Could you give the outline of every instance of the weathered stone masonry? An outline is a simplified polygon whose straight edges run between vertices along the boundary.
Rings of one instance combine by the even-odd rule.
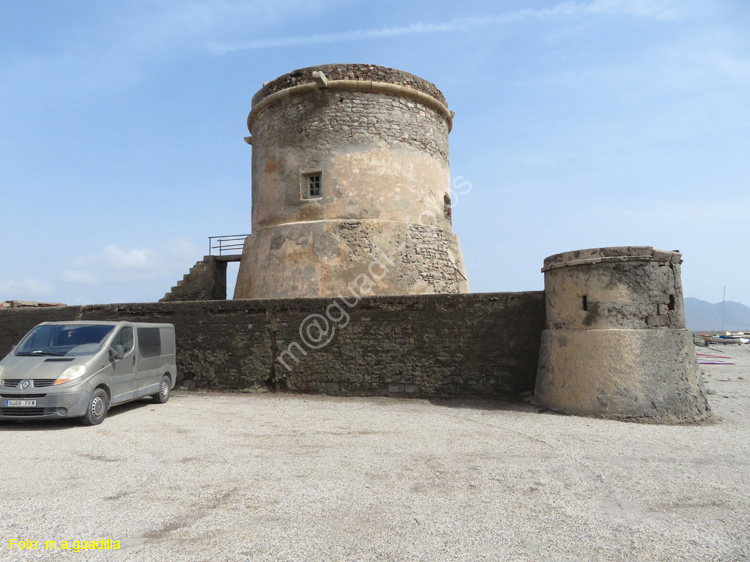
[[[545,260],[546,327],[543,331],[535,398],[539,405],[568,413],[655,421],[668,423],[701,421],[711,415],[696,358],[691,333],[685,329],[684,305],[680,275],[681,254],[644,247],[618,247],[583,250],[554,255]]]
[[[318,350],[305,348],[302,354],[294,344],[301,345],[299,327],[309,314],[324,314],[332,299],[250,300],[175,302],[69,307],[54,309],[10,309],[0,311],[0,353],[5,354],[30,328],[43,321],[82,319],[87,320],[126,320],[174,323],[178,341],[178,386],[187,388],[237,390],[274,388],[280,390],[346,395],[441,396],[470,395],[507,396],[533,390],[539,345],[544,319],[544,301],[542,292],[516,293],[367,297],[352,308],[342,306],[349,316],[348,326],[340,323],[330,344]],[[277,358],[291,347],[299,362],[287,355],[282,358],[292,368],[288,372]]]
[[[441,92],[429,82],[403,71],[374,66],[352,64],[309,67],[284,75],[265,85],[254,97],[248,123],[252,148],[252,234],[246,238],[234,298],[291,298],[342,295],[361,275],[372,275],[373,262],[380,261],[378,283],[371,289],[375,295],[461,293],[469,290],[459,242],[451,230],[450,199],[451,193],[448,138],[453,117]],[[305,184],[313,176],[320,183],[314,195],[306,195]]]
[[[275,121],[290,122],[295,125],[290,134],[278,136],[280,146],[291,146],[312,140],[317,141],[317,133],[323,133],[329,138],[355,148],[378,143],[407,146],[420,151],[424,151],[444,162],[448,163],[448,125],[443,117],[430,108],[418,106],[418,102],[394,96],[382,95],[378,96],[359,92],[326,92],[325,90],[307,98],[301,98],[292,106],[281,108],[270,108],[257,118],[253,128],[256,135],[270,127],[278,127]],[[442,131],[440,135],[433,134],[435,130]]]
[[[214,256],[208,255],[194,265],[189,272],[160,300],[166,301],[215,300],[227,299],[227,262],[232,261],[239,261],[238,256]]]
[[[506,396],[534,390],[537,405],[567,413],[671,423],[701,421],[711,416],[689,332],[685,328],[679,254],[646,247],[595,248],[553,255],[544,260],[545,292],[470,294],[459,243],[452,231],[448,139],[454,117],[439,89],[417,76],[384,67],[353,64],[316,66],[291,72],[265,85],[254,97],[248,121],[253,149],[252,234],[245,239],[234,301],[212,300],[225,298],[226,257],[205,257],[163,300],[172,302],[0,311],[0,354],[5,352],[36,324],[45,320],[112,319],[171,322],[178,336],[178,382],[188,388],[295,391],[347,395],[442,396],[469,395]]]

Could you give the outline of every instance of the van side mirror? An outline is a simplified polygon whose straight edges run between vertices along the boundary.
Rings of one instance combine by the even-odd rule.
[[[109,348],[109,356],[110,360],[114,361],[115,360],[119,360],[123,359],[124,355],[124,349],[122,345],[118,345]]]

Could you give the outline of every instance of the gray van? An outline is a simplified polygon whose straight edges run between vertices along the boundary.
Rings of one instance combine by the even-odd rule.
[[[85,425],[101,424],[111,406],[151,395],[156,403],[166,403],[176,382],[176,350],[174,326],[169,324],[118,322],[71,321],[67,322],[45,322],[35,327],[0,362],[0,420],[51,419],[80,416]]]

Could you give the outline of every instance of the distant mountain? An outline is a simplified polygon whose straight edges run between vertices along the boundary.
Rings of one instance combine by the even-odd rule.
[[[684,300],[687,329],[694,331],[722,331],[722,302],[714,304],[687,296]],[[724,314],[723,329],[730,331],[750,331],[750,307],[738,302],[727,301],[724,305]]]

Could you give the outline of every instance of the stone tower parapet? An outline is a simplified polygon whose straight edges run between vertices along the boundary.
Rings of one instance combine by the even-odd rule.
[[[584,250],[553,255],[544,260],[546,321],[542,337],[535,398],[538,405],[566,413],[670,423],[700,421],[710,416],[691,334],[686,328],[680,270],[681,254],[647,247],[616,247]]]
[[[374,65],[356,64],[325,64],[296,70],[267,83],[253,96],[252,103],[255,107],[261,100],[277,92],[297,86],[316,82],[313,73],[317,71],[323,73],[329,81],[341,81],[372,82],[405,87],[426,94],[440,102],[447,107],[447,102],[441,91],[433,84],[422,78],[401,70]]]
[[[458,239],[451,231],[450,180],[448,141],[453,115],[436,86],[407,72],[371,65],[344,64],[316,66],[295,71],[266,84],[254,97],[248,120],[252,147],[252,233],[245,242],[234,298],[274,298],[336,296],[362,284],[363,275],[369,277],[368,294],[467,293],[468,284]]]

